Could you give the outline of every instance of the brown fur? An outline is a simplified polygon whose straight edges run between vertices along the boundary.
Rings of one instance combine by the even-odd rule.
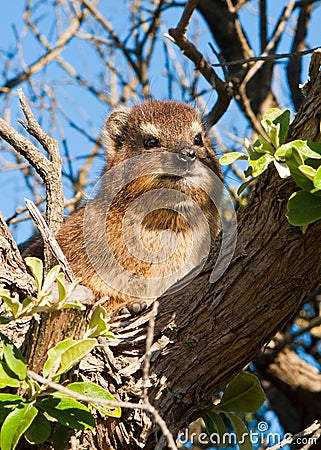
[[[129,206],[142,195],[148,193],[157,193],[164,189],[169,189],[181,192],[200,207],[208,223],[212,240],[217,236],[220,226],[220,221],[217,210],[206,192],[213,191],[213,181],[201,173],[195,174],[201,187],[183,178],[165,174],[153,173],[153,167],[149,167],[151,172],[137,177],[122,188],[114,198],[110,206],[106,204],[110,187],[103,181],[97,196],[89,208],[84,206],[69,216],[58,232],[57,239],[76,276],[82,278],[82,283],[92,289],[97,298],[108,296],[107,307],[111,308],[140,298],[139,287],[136,295],[121,292],[110,285],[106,280],[112,272],[108,257],[104,255],[104,247],[98,238],[99,230],[99,223],[103,223],[103,229],[106,233],[105,240],[112,254],[118,262],[128,273],[146,280],[152,278],[159,279],[172,275],[175,282],[175,273],[187,260],[192,259],[188,266],[188,271],[200,262],[197,257],[193,260],[193,242],[197,244],[196,249],[202,246],[202,234],[195,237],[191,230],[191,223],[198,230],[199,214],[189,207],[189,203],[182,202],[176,211],[166,208],[159,208],[144,215],[139,232],[142,248],[155,254],[162,250],[162,238],[165,230],[172,230],[176,236],[176,247],[165,261],[149,261],[134,257],[124,241],[122,232],[123,220]],[[106,123],[105,140],[107,155],[107,163],[103,175],[129,158],[145,154],[148,162],[148,154],[154,152],[178,154],[184,149],[193,150],[196,155],[196,160],[206,165],[222,180],[222,176],[218,161],[206,132],[200,113],[189,105],[171,101],[149,101],[132,108],[116,110],[112,112]],[[91,224],[89,237],[91,248],[99,255],[98,269],[88,256],[84,228],[84,224]],[[144,141],[148,136],[159,139],[159,146],[147,149]],[[194,137],[200,133],[204,144],[195,146]],[[221,190],[217,183],[214,190],[218,199],[221,194]],[[135,246],[135,237],[129,236],[133,241]],[[151,298],[156,295],[150,294],[146,297]],[[124,280],[124,288],[129,283]],[[32,247],[27,253],[32,253]],[[134,234],[136,227],[132,228]]]

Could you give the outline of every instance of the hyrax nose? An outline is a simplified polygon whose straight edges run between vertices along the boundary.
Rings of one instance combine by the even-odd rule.
[[[180,150],[178,154],[178,157],[181,161],[189,163],[194,161],[196,159],[196,155],[194,149],[184,148]]]

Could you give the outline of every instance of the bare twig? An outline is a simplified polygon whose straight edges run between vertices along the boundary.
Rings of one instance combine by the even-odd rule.
[[[35,204],[29,199],[25,199],[26,206],[31,216],[41,235],[44,242],[50,249],[52,253],[60,265],[63,271],[70,282],[74,281],[74,276],[71,268],[59,245],[56,240],[54,235],[49,228],[41,214]]]
[[[45,184],[47,197],[46,214],[46,221],[51,230],[55,233],[58,229],[63,219],[63,212],[64,198],[62,184],[62,176],[61,174],[62,162],[59,151],[58,142],[47,134],[38,123],[33,114],[27,102],[22,90],[18,89],[19,98],[20,100],[22,109],[27,120],[27,123],[20,121],[20,122],[32,136],[36,138],[46,151],[48,154],[48,159],[38,151],[39,155],[41,155],[41,165],[44,166],[44,170],[41,176]],[[35,163],[33,165],[38,173],[39,169]],[[29,157],[28,161],[31,162]]]
[[[321,317],[318,316],[310,320],[310,321],[307,326],[302,327],[301,329],[294,333],[286,333],[283,337],[278,343],[269,356],[269,360],[274,360],[277,354],[281,352],[288,344],[292,343],[295,339],[303,334],[308,332],[314,328],[320,326],[321,324]]]
[[[200,0],[189,0],[186,4],[183,13],[179,22],[176,28],[177,32],[183,35],[185,35],[189,24],[193,13],[196,8],[197,7]]]
[[[305,436],[307,436],[320,430],[321,428],[321,422],[320,420],[316,420],[315,422],[301,432],[297,433],[298,434],[288,436],[279,443],[270,447],[267,447],[266,450],[277,450],[287,445],[298,442],[299,443],[301,438]],[[308,447],[305,446],[301,448],[301,450],[305,448],[307,449],[311,447],[310,446],[315,444],[315,440],[320,437],[320,433],[317,438],[310,437],[312,438],[308,439],[312,442]],[[312,440],[312,439],[314,439],[313,443]]]
[[[304,98],[304,97],[300,89],[301,74],[302,66],[302,61],[299,55],[292,57],[289,61],[287,67],[287,77],[291,93],[292,99],[294,105],[296,110],[298,109]],[[296,26],[295,34],[292,45],[291,49],[292,53],[298,53],[299,50],[303,50],[305,47],[305,41],[308,31],[308,27],[313,7],[313,3],[309,5],[301,6],[299,15]]]
[[[27,139],[21,135],[2,119],[0,119],[0,136],[15,148],[14,149],[27,159],[41,177],[45,185],[47,198],[46,209],[46,220],[49,227],[54,234],[57,231],[63,220],[64,197],[63,193],[61,169],[62,165],[58,147],[58,142],[52,138],[44,131],[36,120],[31,110],[21,89],[18,92],[22,109],[26,118],[27,122],[19,121],[33,137],[34,136],[43,147],[48,154],[48,158],[35,146]],[[50,265],[50,253],[45,247],[45,258],[47,269]]]
[[[260,38],[261,52],[263,52],[267,44],[267,15],[266,0],[260,0]]]
[[[0,94],[9,92],[13,88],[29,78],[33,75],[41,70],[48,64],[56,58],[71,39],[72,39],[86,17],[86,13],[82,13],[79,17],[75,15],[71,21],[70,25],[60,37],[57,41],[55,46],[49,50],[43,55],[36,60],[36,61],[25,68],[25,70],[9,80],[0,88]]]
[[[150,381],[149,378],[150,361],[151,355],[151,349],[154,337],[155,319],[158,310],[159,302],[155,300],[152,310],[152,314],[150,315],[146,339],[146,349],[145,353],[144,358],[142,381],[143,387],[142,398],[145,402],[148,401],[148,389]]]
[[[257,133],[266,136],[266,134],[261,124],[256,115],[252,109],[251,104],[246,92],[246,88],[249,82],[262,66],[263,66],[264,62],[263,60],[257,60],[253,65],[247,72],[239,87],[238,91],[243,105],[244,111],[246,115],[250,121],[253,127]],[[293,11],[295,4],[295,0],[291,0],[288,4],[284,9],[282,14],[274,31],[273,36],[266,46],[261,56],[267,56],[271,50],[275,50],[288,19]]]
[[[295,52],[278,54],[271,54],[265,56],[261,55],[257,57],[253,57],[244,59],[240,59],[232,61],[222,62],[212,64],[212,67],[228,67],[237,65],[241,65],[253,62],[260,61],[266,61],[283,59],[288,58],[293,58],[298,56],[302,56],[313,53],[321,47],[319,46],[313,48]]]
[[[13,292],[18,292],[25,296],[34,294],[36,290],[36,286],[33,278],[28,273],[17,246],[11,234],[1,213],[0,214],[0,288],[7,288]]]
[[[177,27],[169,29],[169,35],[165,34],[165,37],[167,37],[175,43],[181,50],[184,55],[193,62],[195,66],[209,83],[218,92],[218,100],[206,119],[206,123],[209,128],[215,124],[220,119],[227,109],[233,95],[232,89],[230,85],[219,78],[211,65],[197,49],[194,44],[187,39],[185,32],[193,11],[198,3],[197,1],[190,0],[185,6],[182,17]]]
[[[243,55],[249,57],[253,55],[253,51],[249,44],[249,43],[245,34],[242,27],[237,14],[237,9],[234,5],[232,1],[233,0],[226,0],[226,5],[227,3],[228,10],[233,17],[233,20],[236,33],[240,44],[241,44],[242,50]]]
[[[283,13],[280,18],[273,35],[272,39],[269,41],[261,55],[261,57],[267,56],[271,50],[275,49],[276,46],[284,29],[289,18],[295,6],[295,0],[291,0],[288,4],[284,9]],[[240,89],[241,91],[241,87],[245,87],[249,81],[262,66],[264,62],[261,60],[257,60],[254,65],[250,68],[242,82]]]

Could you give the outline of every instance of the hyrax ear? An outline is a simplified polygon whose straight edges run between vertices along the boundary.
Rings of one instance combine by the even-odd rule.
[[[121,107],[113,110],[107,120],[105,130],[105,137],[109,142],[106,144],[112,144],[112,146],[120,146],[122,143],[124,138],[124,134],[127,127],[129,117],[131,109],[129,108]]]

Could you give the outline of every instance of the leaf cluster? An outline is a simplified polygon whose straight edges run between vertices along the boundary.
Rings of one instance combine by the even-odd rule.
[[[4,334],[0,333],[2,346],[0,360],[0,390],[8,390],[9,386],[14,393],[0,392],[0,449],[5,450],[14,450],[22,436],[31,444],[39,444],[51,438],[55,449],[59,450],[65,448],[60,443],[67,441],[70,430],[94,429],[95,421],[91,410],[96,409],[102,414],[118,418],[122,415],[119,407],[96,404],[92,399],[111,401],[116,401],[113,395],[106,390],[92,382],[79,382],[69,383],[64,386],[74,392],[75,396],[50,388],[45,383],[41,385],[36,382],[28,375],[27,366],[22,355],[19,350]],[[48,357],[43,369],[43,377],[49,381],[53,380],[57,381],[72,368],[89,352],[97,345],[96,339],[89,338],[80,340],[66,339],[48,351]],[[77,400],[77,393],[92,398],[87,402]],[[25,392],[23,396],[18,394],[19,390]]]
[[[56,450],[62,450],[68,446],[70,431],[92,429],[95,425],[93,410],[99,411],[101,414],[117,418],[121,416],[121,408],[108,405],[108,401],[116,401],[113,395],[98,385],[89,381],[68,383],[63,385],[75,394],[74,395],[65,393],[50,387],[50,382],[60,383],[66,378],[66,374],[81,361],[83,357],[99,345],[95,337],[103,336],[110,338],[114,337],[106,321],[106,310],[99,305],[92,313],[88,327],[83,339],[75,340],[70,338],[62,341],[48,351],[47,358],[42,371],[44,381],[40,384],[34,380],[20,351],[4,334],[0,332],[0,449],[5,450],[14,450],[22,437],[31,444],[39,444],[50,440]],[[82,305],[76,301],[69,302],[69,298],[79,280],[67,287],[59,266],[54,267],[44,278],[42,262],[35,258],[28,258],[27,263],[36,281],[38,289],[37,299],[29,298],[20,302],[18,296],[11,296],[8,291],[1,291],[0,295],[4,301],[10,315],[6,315],[2,323],[31,315],[35,316],[43,311],[73,307],[82,309]],[[78,400],[79,395],[90,397],[89,401]],[[106,404],[95,403],[92,399],[103,400]],[[55,286],[58,299],[53,294]]]
[[[241,450],[252,450],[252,445],[248,428],[241,418],[242,414],[256,411],[261,407],[264,402],[266,397],[258,379],[254,374],[243,372],[233,378],[227,386],[220,401],[209,414],[204,417],[205,426],[208,434],[218,438],[220,447],[224,448],[229,445],[229,435],[224,418],[228,420],[234,430],[237,442]]]
[[[293,193],[288,200],[286,216],[292,225],[299,226],[304,229],[310,224],[321,218],[321,145],[315,142],[303,140],[297,140],[286,142],[290,121],[290,111],[271,108],[265,114],[261,122],[269,140],[260,135],[253,145],[245,139],[245,147],[248,155],[238,152],[230,152],[221,157],[220,161],[222,165],[230,164],[237,160],[245,160],[250,164],[245,172],[246,176],[256,177],[266,170],[270,163],[273,163],[282,179],[291,176],[300,190]],[[247,186],[251,179],[241,186],[239,193]]]
[[[0,296],[6,305],[8,312],[5,316],[1,316],[1,323],[5,323],[25,317],[34,316],[43,312],[47,312],[69,308],[74,308],[84,310],[84,306],[77,300],[70,300],[71,296],[80,282],[80,278],[71,283],[67,286],[64,274],[59,265],[53,267],[45,277],[44,272],[43,263],[40,259],[28,256],[25,260],[28,267],[36,282],[37,288],[37,298],[27,297],[21,302],[17,293],[12,294],[7,290],[0,290]]]

